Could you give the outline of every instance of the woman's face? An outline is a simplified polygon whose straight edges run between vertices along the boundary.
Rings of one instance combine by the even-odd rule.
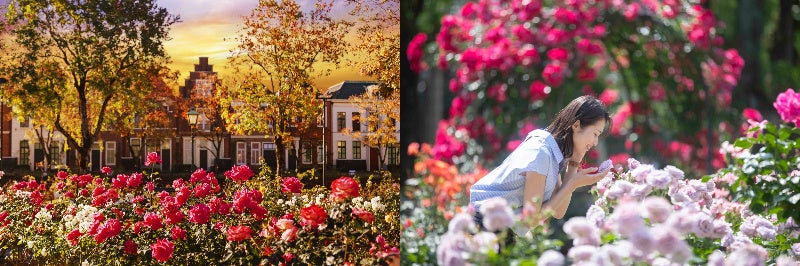
[[[581,162],[588,151],[597,145],[599,136],[602,135],[606,123],[605,119],[601,119],[593,124],[583,127],[580,124],[580,120],[573,124],[573,153],[571,157],[572,161]]]

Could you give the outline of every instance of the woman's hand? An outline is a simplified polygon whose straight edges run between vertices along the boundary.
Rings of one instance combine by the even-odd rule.
[[[608,169],[602,172],[594,173],[599,169],[596,167],[592,167],[584,169],[580,169],[580,167],[568,167],[566,173],[566,177],[564,183],[570,186],[574,189],[585,186],[592,185],[596,183],[606,176],[610,169]]]

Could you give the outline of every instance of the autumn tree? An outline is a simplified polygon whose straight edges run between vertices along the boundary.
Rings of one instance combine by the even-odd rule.
[[[332,18],[331,13],[333,1],[316,1],[313,7],[303,8],[295,1],[262,0],[249,16],[245,17],[241,34],[238,39],[239,44],[229,60],[234,67],[235,76],[229,80],[232,85],[226,86],[228,96],[225,105],[230,105],[233,109],[224,111],[230,129],[238,133],[264,133],[274,137],[276,145],[277,161],[276,173],[280,173],[282,162],[282,156],[292,139],[292,129],[301,131],[315,120],[321,110],[321,103],[315,96],[318,90],[314,89],[313,79],[329,75],[333,68],[338,66],[346,52],[348,45],[344,38],[352,23]]]
[[[52,109],[57,113],[50,124],[65,136],[70,147],[78,152],[77,171],[87,170],[91,146],[107,123],[110,106],[129,104],[123,96],[143,93],[140,88],[132,86],[135,80],[148,78],[146,69],[155,64],[163,63],[166,57],[162,43],[167,38],[169,27],[179,19],[168,13],[166,9],[157,6],[154,0],[134,1],[107,1],[95,0],[77,1],[55,0],[11,0],[8,4],[3,28],[10,30],[10,36],[15,42],[5,50],[6,57],[15,64],[6,64],[2,71],[9,74],[13,92],[11,100],[20,106],[44,101],[36,98],[48,99],[42,107]]]
[[[377,80],[379,86],[368,88],[366,94],[353,96],[351,100],[362,110],[368,110],[367,122],[369,133],[345,131],[345,134],[361,140],[366,146],[378,149],[380,167],[383,168],[389,147],[395,147],[399,144],[398,135],[400,83],[400,16],[398,0],[376,0],[362,1],[348,0],[353,6],[351,15],[356,16],[358,28],[355,46],[357,55],[353,65],[359,69],[362,75]]]
[[[132,94],[120,95],[125,101],[133,104],[110,106],[109,111],[109,124],[105,127],[118,133],[125,139],[138,138],[142,140],[171,138],[176,136],[176,119],[184,117],[187,110],[186,103],[181,100],[179,93],[175,90],[178,73],[158,64],[149,69],[146,78],[135,80],[134,86],[146,92],[141,94]],[[141,165],[145,147],[144,142],[136,147],[129,140],[125,145],[131,150],[136,166]]]
[[[399,106],[400,102],[394,98],[386,97],[382,96],[380,86],[373,85],[366,88],[366,92],[359,96],[354,96],[350,98],[359,109],[366,110],[367,114],[365,121],[357,121],[366,125],[367,132],[357,131],[351,131],[347,128],[342,129],[343,134],[351,136],[356,139],[360,139],[364,146],[378,149],[379,159],[379,168],[382,169],[385,164],[389,149],[389,147],[397,147],[399,142],[398,133],[400,119],[399,114],[400,111]]]

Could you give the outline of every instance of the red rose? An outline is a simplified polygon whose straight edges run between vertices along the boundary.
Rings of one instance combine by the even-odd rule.
[[[195,187],[193,191],[193,195],[198,198],[202,198],[210,194],[212,194],[211,193],[213,189],[211,185],[207,183],[203,183],[196,186]]]
[[[76,228],[69,233],[68,234],[66,238],[70,243],[73,247],[74,246],[78,244],[78,238],[83,234],[79,231],[80,230]]]
[[[174,226],[171,230],[171,234],[173,239],[176,240],[185,240],[186,238],[186,231],[181,228],[178,226]]]
[[[238,166],[234,166],[231,170],[225,172],[224,175],[230,179],[231,179],[238,182],[243,182],[248,180],[250,180],[248,179],[254,175],[250,168],[246,165],[236,165]]]
[[[127,186],[133,188],[135,188],[142,184],[142,179],[143,177],[141,173],[132,173],[127,180]]]
[[[327,214],[323,208],[318,206],[314,204],[308,207],[302,208],[300,213],[301,219],[301,224],[304,226],[316,227],[322,224],[324,224],[327,219]]]
[[[60,180],[64,180],[68,177],[68,173],[67,173],[63,171],[59,171],[57,174],[57,176]]]
[[[162,162],[160,157],[158,153],[156,152],[151,152],[147,154],[145,162],[145,166],[149,166],[153,164],[161,164]]]
[[[331,192],[330,196],[333,201],[339,202],[350,198],[359,196],[359,183],[353,179],[349,177],[340,177],[332,182],[331,187]]]
[[[62,182],[59,182],[56,187],[59,191],[63,190],[66,186],[66,183]]]
[[[112,186],[117,189],[121,189],[125,187],[127,185],[128,177],[128,176],[122,174],[118,174],[117,177],[112,180]]]
[[[191,174],[189,182],[192,183],[201,182],[205,180],[206,176],[206,171],[202,168],[197,168],[196,171]]]
[[[372,213],[368,211],[355,208],[352,210],[352,214],[356,216],[363,221],[364,221],[368,223],[372,223],[373,222],[375,218],[373,214]]]
[[[112,169],[110,167],[106,166],[105,166],[101,168],[101,173],[109,175],[112,173]]]
[[[248,239],[250,239],[252,231],[251,230],[248,226],[231,226],[227,231],[227,240],[230,241],[240,241]]]
[[[114,219],[110,219],[98,228],[97,232],[94,236],[95,241],[99,244],[112,237],[120,233],[122,229],[122,224],[118,220]]]
[[[138,246],[133,240],[129,239],[124,243],[124,250],[125,254],[129,254],[134,255],[138,253]]]
[[[153,230],[157,230],[161,228],[162,228],[162,219],[156,214],[151,212],[144,214],[144,225],[151,228]]]
[[[282,191],[288,193],[300,193],[303,187],[303,185],[298,178],[294,177],[285,177],[287,178],[283,178]]]
[[[146,189],[151,192],[155,191],[154,190],[154,186],[153,182],[148,182],[146,186]]]
[[[283,256],[284,258],[286,263],[287,263],[291,262],[294,256],[292,253],[287,253]]]
[[[265,247],[263,251],[262,252],[262,256],[269,256],[273,254],[274,252],[274,250],[270,247]]]
[[[152,251],[152,255],[154,259],[155,259],[159,262],[165,262],[169,260],[172,256],[174,250],[174,246],[169,240],[165,239],[158,239],[156,243],[150,245]]]
[[[215,213],[219,213],[221,215],[225,216],[229,214],[232,205],[224,201],[223,199],[219,198],[215,198],[211,200],[210,200],[208,204],[209,208]]]
[[[209,220],[210,216],[210,208],[205,205],[201,203],[198,203],[190,209],[189,214],[189,221],[190,221],[196,224],[203,224],[207,222]]]

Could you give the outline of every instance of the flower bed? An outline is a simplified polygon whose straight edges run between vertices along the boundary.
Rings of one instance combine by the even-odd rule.
[[[379,184],[368,180],[362,184],[351,177],[342,177],[335,180],[329,189],[324,187],[303,188],[302,177],[271,177],[255,174],[246,166],[236,166],[226,173],[222,183],[212,174],[199,169],[187,180],[177,179],[172,184],[172,192],[156,192],[153,182],[154,174],[138,173],[100,176],[80,175],[59,172],[56,179],[40,182],[35,180],[16,182],[0,195],[0,262],[15,264],[79,264],[124,265],[139,264],[202,265],[215,264],[248,265],[308,264],[313,265],[386,264],[390,257],[399,253],[398,193],[399,185],[396,179],[385,176]]]

